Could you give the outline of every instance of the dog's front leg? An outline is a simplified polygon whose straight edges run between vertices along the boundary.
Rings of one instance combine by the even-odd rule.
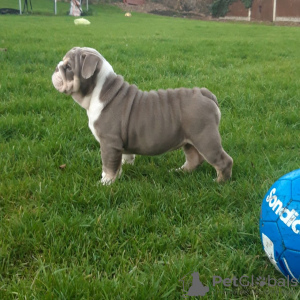
[[[109,185],[115,181],[118,175],[121,175],[122,169],[121,171],[122,155],[122,150],[117,150],[117,149],[113,147],[109,147],[101,143],[101,148],[102,170],[102,176],[101,183],[104,185]]]

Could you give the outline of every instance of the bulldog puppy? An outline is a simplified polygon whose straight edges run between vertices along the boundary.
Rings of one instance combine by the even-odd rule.
[[[120,175],[122,163],[134,163],[134,154],[145,155],[156,155],[182,147],[186,157],[186,161],[180,169],[186,171],[192,171],[205,160],[217,170],[217,183],[227,180],[231,177],[233,160],[222,148],[221,139],[218,128],[221,116],[216,96],[205,88],[195,88],[191,89],[181,88],[144,92],[124,81],[123,77],[115,73],[112,67],[95,49],[75,47],[69,51],[57,66],[52,78],[53,85],[59,92],[71,95],[75,101],[87,111],[89,122],[89,127],[96,139],[101,144],[102,176],[101,183],[110,184]]]

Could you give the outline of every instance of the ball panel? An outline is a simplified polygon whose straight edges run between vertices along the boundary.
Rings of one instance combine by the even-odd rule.
[[[280,264],[283,269],[285,269],[286,276],[288,275],[293,278],[295,278],[298,282],[300,279],[300,252],[287,249],[284,252],[280,259]]]
[[[280,233],[277,224],[274,222],[267,222],[261,221],[260,224],[260,228],[261,238],[264,250],[271,261],[276,267],[278,264],[278,260],[285,249],[285,245],[284,244]]]

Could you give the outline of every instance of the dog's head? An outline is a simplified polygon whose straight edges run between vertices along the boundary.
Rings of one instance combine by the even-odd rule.
[[[79,93],[83,96],[87,95],[92,91],[96,84],[96,79],[98,75],[105,60],[97,51],[91,48],[83,48],[75,47],[66,53],[62,61],[58,64],[54,73],[52,76],[52,81],[54,86],[59,92],[69,94]]]

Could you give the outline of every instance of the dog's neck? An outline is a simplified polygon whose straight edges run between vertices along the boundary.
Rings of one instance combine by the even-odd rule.
[[[88,94],[84,96],[81,91],[76,92],[71,94],[73,99],[82,107],[88,111],[91,105],[91,102],[95,101],[97,98],[99,102],[100,101],[99,96],[100,95],[105,82],[107,78],[113,76],[117,76],[114,71],[111,65],[103,58],[103,63],[101,68],[96,78],[96,82],[95,87],[90,94]]]

